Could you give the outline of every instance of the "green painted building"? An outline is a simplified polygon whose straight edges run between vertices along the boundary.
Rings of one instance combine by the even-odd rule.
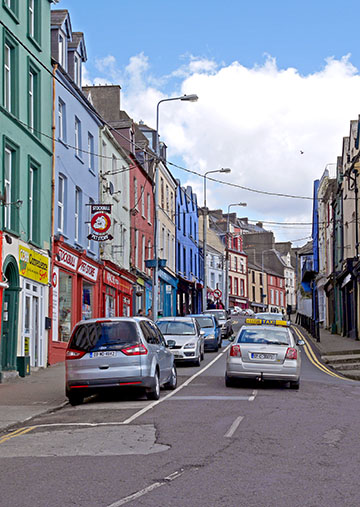
[[[0,125],[0,228],[2,240],[0,294],[1,308],[0,379],[5,380],[7,376],[15,375],[20,363],[29,361],[32,367],[44,367],[47,363],[47,325],[50,275],[52,168],[52,75],[50,44],[50,11],[52,0],[0,0]]]

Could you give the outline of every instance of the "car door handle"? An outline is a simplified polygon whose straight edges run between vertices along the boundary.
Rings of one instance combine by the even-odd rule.
[[[100,368],[98,369],[100,369],[104,370],[109,368],[109,365],[102,365],[98,367]]]

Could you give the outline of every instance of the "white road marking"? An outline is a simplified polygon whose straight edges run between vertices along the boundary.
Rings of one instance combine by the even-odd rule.
[[[168,482],[170,482],[180,477],[184,472],[184,470],[175,471],[175,472],[164,478],[163,482],[156,482],[149,486],[133,494],[123,498],[116,502],[107,507],[119,507],[148,493],[164,485]]]
[[[250,397],[248,396],[205,396],[207,395],[199,396],[194,396],[191,395],[187,396],[177,396],[170,401],[187,400],[210,400],[229,401],[250,401]]]
[[[164,485],[165,483],[156,482],[146,488],[135,493],[116,502],[108,506],[109,507],[119,507],[146,494]]]
[[[243,419],[244,419],[244,416],[238,416],[232,424],[228,431],[224,436],[226,438],[231,438],[234,433]]]
[[[249,398],[249,401],[254,401],[258,392],[257,390],[254,390],[252,394]]]
[[[209,368],[219,359],[226,353],[229,348],[231,344],[229,344],[226,348],[207,365],[187,380],[173,391],[162,398],[152,403],[138,412],[134,414],[123,422],[123,424],[129,424],[142,415],[160,403],[167,400],[173,396],[182,389],[188,385],[196,378],[204,372]]]

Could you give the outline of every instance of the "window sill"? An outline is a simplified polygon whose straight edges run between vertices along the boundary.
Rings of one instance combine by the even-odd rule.
[[[58,140],[65,148],[69,149],[69,147],[66,143],[66,141],[59,137],[58,136]]]
[[[20,22],[20,21],[16,13],[10,8],[6,5],[5,1],[3,1],[3,6],[5,10],[11,17],[15,22],[15,23],[19,24]]]
[[[90,173],[95,177],[96,177],[96,173],[94,169],[89,167],[88,169],[89,173]]]
[[[84,166],[84,162],[80,156],[75,153],[75,158],[77,158],[79,162],[81,162]]]
[[[29,239],[28,242],[28,244],[35,247],[40,249],[41,247],[40,243],[37,241]]]
[[[27,34],[27,36],[30,41],[39,52],[42,52],[42,49],[40,43],[33,37],[29,34]]]

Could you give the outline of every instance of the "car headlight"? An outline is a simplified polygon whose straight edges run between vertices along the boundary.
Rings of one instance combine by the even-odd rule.
[[[190,343],[185,344],[183,348],[186,349],[194,349],[196,348],[196,344],[194,342],[190,342]]]
[[[210,339],[208,340],[212,339],[215,339],[215,335],[214,334],[210,334],[206,336],[205,339]]]

